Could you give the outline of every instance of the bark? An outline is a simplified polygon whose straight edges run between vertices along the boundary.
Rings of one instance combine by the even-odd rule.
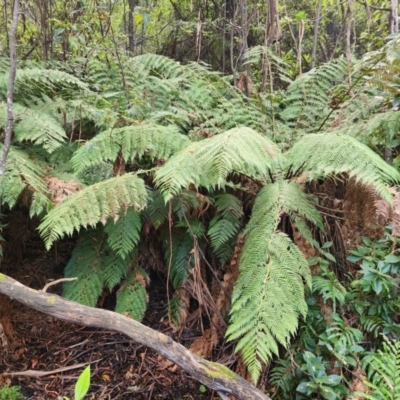
[[[314,33],[313,44],[311,60],[311,66],[312,70],[315,66],[316,60],[316,54],[318,41],[318,37],[320,22],[320,14],[322,6],[322,0],[319,0],[318,3],[316,10],[316,13],[314,27]]]
[[[14,121],[13,105],[14,87],[16,72],[16,65],[17,61],[16,52],[16,34],[18,22],[19,10],[19,0],[14,0],[13,18],[11,28],[9,35],[10,61],[10,70],[8,83],[7,98],[7,121],[4,144],[0,160],[0,178],[5,172],[7,158],[11,144]]]
[[[398,0],[391,0],[390,22],[390,32],[391,34],[400,32],[399,31],[398,16]]]
[[[265,45],[267,46],[281,40],[282,34],[279,15],[278,8],[278,0],[268,0],[268,9],[265,40]]]
[[[128,13],[128,52],[129,50],[131,56],[135,55],[134,54],[135,49],[134,36],[135,32],[134,31],[134,21],[133,17],[135,5],[135,1],[133,0],[128,0],[128,8],[129,6]]]
[[[0,293],[4,294],[27,306],[64,321],[85,326],[95,327],[119,332],[129,337],[135,342],[153,349],[166,358],[179,366],[210,389],[218,392],[226,398],[225,394],[229,394],[239,399],[270,400],[270,398],[266,395],[223,365],[205,360],[197,356],[168,336],[154,330],[136,321],[111,311],[84,306],[74,302],[66,300],[57,295],[31,289],[23,285],[15,280],[0,273]]]

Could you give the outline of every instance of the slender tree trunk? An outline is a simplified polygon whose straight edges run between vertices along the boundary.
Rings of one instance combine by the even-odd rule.
[[[268,0],[268,8],[266,25],[265,34],[265,46],[268,47],[272,44],[276,42],[281,40],[282,34],[278,10],[278,0]],[[267,49],[263,55],[262,66],[262,78],[261,91],[263,92],[266,90],[268,78],[268,71],[270,70],[268,58]]]
[[[316,54],[318,42],[318,37],[320,22],[320,15],[322,4],[322,0],[319,0],[318,3],[316,10],[316,13],[314,27],[314,33],[313,44],[311,60],[311,68],[314,68],[316,63]]]
[[[133,19],[135,4],[135,0],[128,0],[128,50],[131,56],[135,55],[134,54],[135,49],[134,36],[135,35],[134,28],[134,17]]]
[[[351,42],[351,36],[353,20],[353,0],[348,0],[347,21],[346,43],[346,56],[348,68],[348,83],[350,89],[352,87],[351,68],[352,59]],[[352,95],[351,91],[349,95]]]
[[[399,31],[398,14],[398,0],[391,0],[391,4],[390,21],[390,32],[391,34],[400,32]]]
[[[10,61],[10,68],[7,93],[7,121],[4,144],[0,160],[0,178],[5,172],[7,158],[11,144],[12,135],[14,123],[13,103],[14,89],[14,85],[16,73],[17,56],[16,55],[16,34],[18,22],[19,10],[19,0],[14,0],[13,16],[11,29],[9,33]]]

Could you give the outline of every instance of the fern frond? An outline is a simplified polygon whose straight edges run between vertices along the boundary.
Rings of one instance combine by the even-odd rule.
[[[146,155],[152,159],[168,159],[171,155],[180,150],[190,142],[186,136],[179,134],[173,126],[166,127],[153,124],[145,124],[121,128],[111,129],[100,133],[93,139],[78,149],[71,160],[75,171],[78,173],[89,167],[95,166],[105,161],[109,161],[114,162],[121,150],[126,163],[136,158],[139,159]]]
[[[106,223],[104,230],[108,236],[107,241],[111,249],[120,257],[125,258],[134,248],[139,241],[140,237],[141,222],[140,215],[133,208],[129,208],[126,212],[119,215],[117,221],[112,218]]]
[[[79,278],[75,281],[65,282],[63,288],[63,296],[71,300],[76,301],[82,304],[94,307],[103,289],[102,263],[104,239],[102,233],[98,231],[91,231],[84,234],[72,253],[72,256],[65,269],[65,278]]]
[[[230,194],[221,194],[216,197],[215,205],[218,213],[210,222],[208,231],[208,235],[210,238],[212,248],[222,264],[225,264],[229,259],[233,252],[234,244],[232,240],[238,233],[241,225],[241,221],[243,214],[242,204],[238,198]]]
[[[313,291],[318,291],[323,298],[325,302],[332,299],[333,303],[334,313],[336,309],[336,301],[338,301],[342,306],[345,302],[346,294],[346,290],[342,284],[338,280],[333,272],[328,272],[325,277],[319,276],[313,276],[312,281]]]
[[[350,177],[355,177],[357,181],[374,186],[378,194],[385,199],[391,201],[391,195],[385,184],[399,181],[400,175],[394,168],[390,166],[373,151],[366,146],[350,136],[330,133],[331,134],[310,134],[305,136],[298,140],[290,150],[286,153],[286,157],[288,164],[293,172],[298,175],[303,174],[309,174],[309,180],[325,178],[335,174],[348,173]]]
[[[121,283],[122,279],[126,277],[131,263],[130,257],[124,258],[121,257],[110,249],[105,243],[103,238],[103,252],[102,256],[100,260],[101,264],[101,274],[104,287],[105,285],[111,292],[115,286]]]
[[[383,349],[375,353],[373,353],[364,358],[363,362],[363,366],[367,371],[369,380],[364,383],[372,389],[372,393],[365,396],[368,399],[391,399],[396,400],[400,399],[400,341],[390,341],[384,336]]]
[[[193,239],[190,235],[183,231],[176,231],[176,229],[171,238],[166,234],[163,242],[165,251],[165,255],[164,257],[166,265],[169,269],[169,275],[174,288],[174,289],[178,289],[185,281],[188,278],[190,269],[194,267],[194,260],[192,252],[193,246]]]
[[[155,179],[166,201],[180,192],[181,188],[187,187],[191,184],[208,188],[225,186],[228,174],[233,173],[244,173],[249,176],[258,178],[267,175],[279,153],[274,143],[251,129],[242,127],[231,130],[188,146],[174,156],[162,167],[157,171]]]
[[[153,190],[149,192],[148,199],[148,204],[147,208],[143,212],[143,216],[146,221],[150,221],[153,226],[157,229],[166,221],[168,214],[168,208],[161,194],[158,190]]]
[[[25,108],[22,112],[22,110],[16,115],[20,120],[15,125],[15,133],[17,141],[31,141],[36,144],[42,145],[48,152],[51,152],[62,145],[66,138],[66,134],[60,123],[42,110]]]
[[[82,227],[95,227],[98,222],[105,222],[109,217],[113,218],[128,207],[132,207],[137,211],[142,209],[146,206],[147,194],[144,183],[144,181],[132,174],[125,174],[91,186],[84,189],[67,197],[63,203],[53,209],[48,213],[39,227],[39,231],[45,242],[47,248],[50,248],[53,242],[66,234],[71,235],[74,230],[78,230]]]
[[[5,173],[0,177],[0,198],[2,202],[8,204],[10,208],[15,205],[22,191],[26,189],[33,194],[33,198],[32,207],[30,211],[31,216],[40,214],[48,211],[52,204],[49,196],[49,192],[43,181],[44,177],[44,170],[33,160],[31,160],[28,154],[12,146],[8,156]],[[2,145],[0,145],[0,152],[2,149]]]
[[[240,350],[254,380],[257,381],[260,371],[261,361],[265,363],[278,351],[278,344],[287,345],[289,338],[297,329],[299,316],[305,316],[307,307],[304,297],[304,281],[311,286],[311,278],[309,268],[304,256],[287,235],[277,230],[282,214],[304,217],[319,225],[321,221],[309,199],[293,182],[279,181],[263,188],[257,196],[254,206],[252,218],[246,228],[245,235],[246,240],[240,263],[239,277],[234,289],[232,300],[231,323],[227,331],[228,340],[240,339],[235,350]]]
[[[117,302],[115,311],[122,314],[127,314],[134,319],[138,321],[141,321],[146,310],[149,298],[146,289],[149,282],[149,278],[145,270],[141,268],[136,268],[131,271],[123,284],[117,294]]]
[[[294,128],[313,129],[318,121],[321,121],[329,113],[329,94],[338,83],[343,81],[347,72],[347,63],[344,57],[325,64],[306,73],[297,78],[287,89],[283,101],[285,108],[283,112],[281,112],[280,117]]]

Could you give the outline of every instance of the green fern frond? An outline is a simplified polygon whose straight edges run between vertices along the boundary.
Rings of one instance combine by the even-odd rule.
[[[107,241],[110,247],[116,254],[124,259],[132,251],[139,241],[140,237],[141,223],[140,214],[130,207],[125,213],[121,213],[116,221],[112,218],[105,224],[104,231],[108,234]]]
[[[19,110],[16,117],[20,120],[15,125],[15,133],[17,141],[31,141],[36,144],[42,145],[48,152],[51,152],[62,145],[66,138],[66,134],[60,123],[42,110],[25,108],[24,110]]]
[[[187,187],[191,184],[198,186],[203,186],[210,189],[216,186],[224,187],[229,173],[244,173],[249,176],[259,178],[267,175],[279,153],[274,143],[251,129],[242,127],[231,130],[188,146],[174,156],[161,168],[157,171],[155,180],[166,200],[170,199],[174,195],[180,192],[181,188]]]
[[[168,208],[161,194],[158,190],[150,190],[148,197],[148,204],[147,208],[143,212],[143,218],[151,223],[154,228],[157,229],[166,221],[168,214]]]
[[[31,216],[40,214],[48,211],[52,204],[49,198],[49,192],[43,181],[44,177],[44,172],[40,165],[30,158],[28,154],[11,146],[5,172],[0,179],[0,198],[3,203],[8,204],[11,209],[16,203],[20,195],[25,189],[32,193],[33,197],[32,208],[30,212]],[[2,149],[2,145],[0,145],[0,152]]]
[[[297,78],[286,90],[283,102],[285,109],[281,112],[280,117],[294,128],[300,127],[309,130],[313,129],[316,123],[326,117],[329,111],[329,94],[338,83],[342,82],[346,75],[347,71],[347,63],[344,57],[327,63],[304,74]]]
[[[186,280],[188,278],[190,269],[194,267],[194,260],[192,252],[193,246],[193,238],[187,233],[183,231],[175,231],[170,239],[168,232],[165,233],[163,242],[165,254],[164,257],[166,266],[169,268],[169,275],[174,289],[178,289]]]
[[[76,91],[89,93],[89,89],[87,85],[79,79],[72,75],[59,70],[36,68],[29,68],[23,69],[19,68],[17,71],[15,83],[15,99],[18,101],[25,102],[24,96],[27,97],[32,96],[36,97],[36,93],[57,93],[57,95],[62,97],[68,93],[69,97],[75,95]]]
[[[346,295],[346,290],[344,286],[338,280],[333,272],[328,272],[324,277],[320,276],[313,276],[312,281],[313,291],[318,291],[323,298],[325,302],[332,299],[333,303],[334,313],[336,310],[336,301],[342,305],[345,303]]]
[[[384,337],[383,349],[371,354],[364,358],[363,363],[363,367],[367,370],[368,380],[364,383],[373,390],[371,394],[362,394],[365,398],[373,400],[384,400],[389,399],[396,400],[400,399],[400,341],[390,341]]]
[[[232,298],[231,321],[227,334],[229,340],[240,339],[235,350],[241,352],[254,380],[258,379],[262,362],[266,363],[278,350],[278,344],[287,345],[289,338],[297,329],[299,316],[305,316],[307,307],[304,297],[304,281],[311,286],[311,277],[308,265],[304,256],[287,235],[277,230],[283,214],[304,217],[319,225],[321,221],[309,199],[298,187],[296,193],[296,184],[285,181],[279,181],[263,188],[256,198],[251,219],[245,230],[245,244],[240,262],[239,278],[235,286]]]
[[[142,320],[146,310],[149,298],[146,289],[149,282],[149,278],[145,270],[141,268],[134,268],[128,275],[123,284],[117,293],[117,302],[115,311],[122,314],[127,314],[135,320],[140,321]]]
[[[242,204],[238,198],[230,194],[221,194],[216,197],[215,205],[218,213],[210,222],[208,231],[208,235],[210,239],[212,248],[222,264],[225,264],[229,259],[233,252],[234,244],[233,238],[236,237],[241,226],[241,221],[243,214]]]
[[[104,239],[102,233],[98,231],[91,231],[84,234],[74,250],[72,256],[65,269],[65,278],[78,278],[77,280],[64,283],[63,292],[63,296],[71,300],[76,301],[82,304],[90,306],[95,306],[103,289],[102,263]]]
[[[104,245],[104,254],[101,259],[101,274],[104,286],[105,286],[111,291],[119,284],[120,284],[122,279],[125,278],[128,272],[131,262],[130,258],[123,258],[118,255],[111,250],[108,246]]]
[[[46,216],[39,227],[39,231],[45,242],[47,248],[50,248],[53,242],[66,234],[71,235],[74,230],[78,230],[82,227],[95,227],[98,222],[105,222],[109,217],[113,218],[128,207],[132,207],[138,211],[142,209],[146,206],[147,194],[144,183],[144,181],[132,174],[125,174],[88,187],[67,197],[64,202],[50,211]]]
[[[166,127],[153,124],[146,124],[113,129],[102,132],[93,139],[89,141],[76,152],[71,161],[77,174],[85,169],[99,164],[105,161],[109,161],[114,162],[121,150],[126,163],[136,158],[139,159],[146,155],[152,159],[168,159],[171,155],[180,150],[190,142],[186,136],[179,134],[173,126]]]
[[[390,201],[392,197],[385,184],[399,181],[400,176],[397,170],[390,166],[373,151],[366,146],[350,136],[330,133],[328,134],[310,134],[305,136],[298,140],[290,150],[286,153],[287,162],[291,169],[296,175],[305,174],[309,174],[309,180],[324,178],[343,173],[348,173],[350,177],[354,177],[363,183],[373,185],[380,196]]]

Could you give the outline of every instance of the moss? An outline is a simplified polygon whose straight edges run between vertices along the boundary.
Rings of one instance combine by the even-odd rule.
[[[1,388],[0,389],[0,400],[20,400],[24,399],[24,397],[21,393],[20,391],[20,387],[16,386],[5,386]]]
[[[212,362],[208,362],[205,366],[206,373],[209,378],[214,379],[238,379],[238,375],[225,366],[221,364]]]
[[[57,299],[53,296],[52,296],[48,298],[47,298],[46,302],[49,304],[55,304],[56,300]]]
[[[5,280],[6,278],[6,276],[4,274],[0,273],[0,280]]]

